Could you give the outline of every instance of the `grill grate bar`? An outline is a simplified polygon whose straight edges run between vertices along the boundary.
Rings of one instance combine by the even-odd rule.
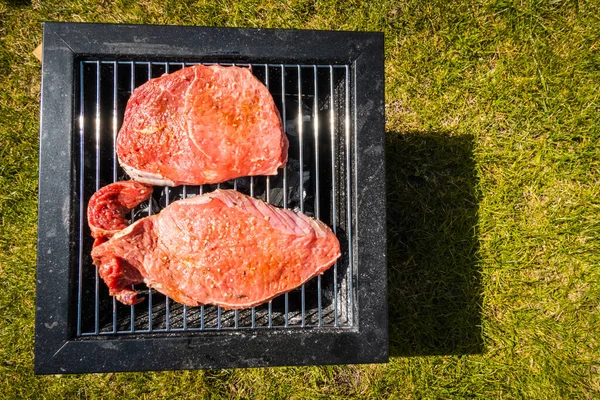
[[[96,111],[95,126],[96,152],[95,167],[95,191],[99,190],[100,186],[100,112],[100,93],[101,83],[100,64],[98,61],[96,64],[96,106],[95,113]],[[94,289],[95,303],[94,309],[95,323],[95,333],[99,333],[99,301],[100,303],[99,294],[100,289],[99,284],[100,279],[98,269],[94,267],[95,279],[95,285]]]
[[[270,192],[271,194],[271,185],[270,176],[266,176],[266,202],[271,204]],[[265,85],[270,92],[269,73],[269,68],[268,64],[264,64],[265,72]],[[268,321],[269,327],[272,327],[272,301],[269,301],[268,306]],[[255,328],[255,324],[254,307],[253,308],[252,328]]]
[[[169,331],[171,327],[170,320],[170,298],[167,296],[165,296],[165,322],[166,330]],[[165,206],[166,208],[169,204],[170,189],[166,185],[164,189],[165,193]],[[165,69],[165,73],[169,74],[169,65],[168,63],[164,63]],[[185,192],[185,185],[183,189]]]
[[[256,324],[256,308],[252,306],[251,317],[251,326],[254,328]],[[250,178],[250,196],[254,197],[254,178],[252,175]],[[235,311],[236,315],[237,319],[237,310]],[[236,320],[236,324],[237,324],[237,320]]]
[[[80,181],[79,264],[77,294],[77,336],[88,336],[114,334],[273,328],[352,327],[353,267],[347,253],[352,244],[350,213],[346,209],[351,206],[351,130],[356,117],[350,112],[353,95],[350,91],[350,67],[337,65],[271,64],[252,64],[253,72],[271,92],[280,110],[283,126],[290,139],[290,163],[276,176],[238,178],[218,185],[207,185],[206,192],[216,188],[234,188],[286,209],[299,210],[329,223],[335,233],[340,235],[344,256],[325,274],[261,306],[245,310],[228,311],[214,306],[191,307],[178,304],[151,288],[136,285],[138,291],[146,297],[146,303],[129,307],[129,318],[122,314],[126,308],[107,295],[96,268],[89,269],[85,206],[91,193],[105,184],[126,178],[119,166],[116,154],[116,140],[126,99],[137,86],[152,78],[196,63],[81,60],[79,66],[79,101],[80,159],[78,164]],[[183,186],[179,188],[160,188],[147,202],[131,213],[131,221],[154,214],[177,199],[191,197],[205,192],[204,186]]]
[[[165,326],[168,332],[171,328],[171,300],[169,296],[165,296]],[[165,207],[169,207],[169,199],[170,191],[168,186],[165,186]],[[169,72],[169,63],[165,63],[165,73],[168,74]],[[183,188],[185,194],[185,185]]]
[[[117,164],[116,149],[117,127],[117,116],[118,98],[117,93],[118,71],[117,64],[118,63],[114,62],[113,67],[113,109],[112,128],[113,150],[113,170],[112,179],[113,183],[117,181],[118,177],[117,173],[118,169]],[[112,332],[115,333],[117,332],[117,302],[115,297],[112,297],[112,312],[113,318],[112,323],[113,327]]]
[[[82,322],[81,317],[83,290],[83,248],[84,204],[85,204],[84,197],[84,139],[85,135],[84,124],[84,81],[83,62],[80,62],[80,90],[79,94],[80,110],[79,120],[80,134],[80,158],[79,195],[79,237],[78,280],[77,305],[78,303],[77,326],[77,335],[81,335],[82,331]]]
[[[221,328],[215,327],[188,327],[187,329],[181,328],[172,328],[168,330],[164,328],[155,328],[151,331],[148,329],[137,329],[135,333],[163,333],[183,332],[222,331],[235,331],[241,328],[233,326],[222,326]],[[84,332],[79,336],[83,337],[106,336],[111,336],[115,334],[130,334],[130,330],[119,330],[115,332],[109,331],[101,331],[97,334],[93,332]],[[273,327],[257,325],[254,329],[261,330],[275,329],[284,330],[287,327],[274,325]],[[308,325],[304,329],[308,329],[321,328],[316,326]],[[300,326],[295,326],[296,329],[301,328]],[[287,328],[294,328],[292,325]]]
[[[266,176],[266,199],[267,203],[270,203],[270,193],[271,189],[270,184],[270,176]],[[269,74],[269,68],[267,64],[264,65],[265,71],[265,85],[270,91]]]
[[[131,69],[130,88],[130,92],[132,95],[135,88],[135,66],[134,62],[131,62]],[[135,305],[131,305],[130,308],[130,321],[131,333],[135,332]],[[133,209],[131,212],[131,221],[134,222],[135,220],[135,215]]]
[[[200,328],[203,330],[205,327],[205,306],[201,306],[200,309],[201,309],[200,314],[201,312],[200,321]]]
[[[200,307],[200,330],[204,330],[205,328],[205,314],[206,316],[205,310],[205,306],[203,305],[201,306]],[[198,188],[198,195],[202,195],[204,192],[204,185],[200,185]],[[188,66],[189,64],[187,63],[183,66]],[[194,328],[189,328],[192,329]]]
[[[112,178],[113,182],[116,182],[118,179],[118,166],[116,154],[117,154],[117,145],[116,147],[118,128],[117,130],[118,96],[118,68],[116,60],[113,64],[113,110],[112,125],[113,153],[113,171]]]
[[[346,166],[346,170],[350,171],[351,166],[350,141],[350,100],[349,69],[346,65],[345,74],[346,79],[345,90],[345,124]],[[353,320],[353,273],[352,252],[351,215],[347,215],[347,229],[349,261],[348,284],[348,293],[347,295],[349,299],[348,305],[349,305],[348,315],[350,320]],[[347,210],[351,210],[351,173],[346,173],[346,190]]]
[[[153,289],[148,287],[148,328],[151,333],[153,329]],[[151,196],[148,201],[148,216],[153,215],[153,197]],[[152,79],[151,63],[147,61],[147,66],[148,80]]]
[[[332,182],[332,188],[331,192],[332,200],[332,230],[337,236],[337,225],[336,202],[336,187],[335,164],[336,157],[335,156],[335,120],[334,101],[335,97],[334,86],[334,77],[333,68],[330,66],[329,70],[330,74],[330,122],[331,146],[331,168],[332,174],[331,178]],[[337,260],[333,267],[334,271],[333,273],[334,297],[334,326],[339,326],[338,313],[338,278],[337,280],[338,272],[338,263]]]
[[[165,296],[165,318],[166,330],[168,331],[170,328],[170,298],[167,296]],[[169,188],[165,186],[164,190],[165,194],[165,207],[169,205]]]
[[[286,104],[285,99],[286,94],[285,87],[285,79],[286,75],[285,70],[285,66],[281,63],[281,87],[282,107],[284,131],[287,133]],[[287,187],[287,164],[283,171],[283,208],[288,208]],[[287,327],[289,323],[289,294],[285,292],[284,296],[285,308],[284,325]]]
[[[285,69],[283,64],[281,64],[281,90],[282,112],[282,116],[284,132],[287,132],[286,105],[285,96],[286,96],[285,87]],[[283,208],[287,208],[287,165],[283,170]]]
[[[253,67],[257,64],[240,63],[216,62],[176,62],[154,61],[153,60],[152,65],[162,65],[175,64],[189,66],[200,64],[207,65],[237,66],[244,67]],[[332,67],[338,69],[345,69],[348,64],[302,64],[270,63],[264,64],[258,64],[269,67],[297,67],[297,66],[310,68],[314,67],[321,68],[328,68]],[[114,63],[115,61],[111,60],[98,60],[100,61],[83,60],[82,63],[87,64],[94,64],[97,62],[104,64]],[[116,61],[119,64],[127,64],[133,63],[137,65],[147,65],[148,61]]]
[[[313,68],[314,79],[313,84],[314,89],[313,108],[313,124],[315,147],[315,199],[314,210],[316,219],[320,220],[320,206],[319,202],[320,196],[319,167],[319,117],[318,94],[318,70],[315,65]],[[318,326],[322,326],[322,273],[317,278],[317,294]]]
[[[188,311],[188,307],[187,305],[183,305],[183,331],[187,330]],[[187,194],[188,189],[187,185],[183,185],[182,192],[183,199],[189,198],[188,197],[188,192]],[[168,67],[168,63],[167,65],[167,72],[165,73],[169,73]],[[183,63],[182,66],[183,68]]]
[[[235,309],[234,314],[234,327],[237,328],[239,327],[239,311]],[[252,327],[254,327],[255,323],[255,310],[253,306],[252,311]],[[235,178],[233,186],[234,190],[237,190],[237,178]],[[236,66],[235,62],[231,65]]]
[[[302,107],[303,103],[302,96],[302,77],[300,64],[297,66],[298,104],[298,114],[297,118],[299,143],[299,162],[300,178],[299,182],[300,192],[300,211],[304,213],[304,187],[303,183],[304,179],[304,161],[303,148],[304,144],[303,135],[303,116]],[[305,284],[302,284],[301,289],[301,326],[305,327]]]
[[[299,163],[300,177],[299,181],[300,193],[300,211],[304,213],[304,186],[303,182],[304,168],[303,161],[304,163],[303,150],[303,119],[302,104],[303,106],[302,90],[301,67],[298,65],[297,69],[298,101],[298,109],[297,124],[299,143]]]

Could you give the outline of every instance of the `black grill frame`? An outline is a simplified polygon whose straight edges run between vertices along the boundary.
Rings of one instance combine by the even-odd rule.
[[[35,372],[39,374],[296,365],[386,362],[388,357],[386,286],[385,229],[383,55],[383,35],[378,33],[341,32],[98,24],[45,23],[42,80],[37,286],[36,307]],[[352,184],[349,213],[353,232],[349,246],[357,287],[352,313],[352,325],[336,327],[294,327],[283,330],[252,329],[223,331],[141,333],[81,336],[77,330],[77,261],[79,254],[79,241],[74,233],[79,229],[77,158],[75,153],[78,143],[77,111],[78,63],[86,59],[170,61],[269,64],[348,65],[351,76],[353,107],[351,164],[349,174]]]

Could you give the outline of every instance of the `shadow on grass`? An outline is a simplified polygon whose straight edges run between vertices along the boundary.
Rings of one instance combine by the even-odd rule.
[[[11,7],[17,7],[21,8],[25,7],[29,7],[32,5],[32,1],[30,0],[6,0],[6,4]]]
[[[477,212],[478,208],[477,177],[473,157],[473,136],[452,136],[447,132],[418,132],[388,132],[386,147],[387,156],[388,258],[390,338],[390,352],[392,356],[469,354],[483,352],[481,332],[481,288],[478,252]]]

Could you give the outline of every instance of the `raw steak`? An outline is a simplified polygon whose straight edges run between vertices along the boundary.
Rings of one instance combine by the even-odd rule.
[[[123,122],[117,140],[117,152],[120,164],[130,177],[143,183],[173,186],[184,184],[200,185],[221,182],[238,177],[256,175],[276,175],[278,168],[283,167],[287,160],[288,141],[283,130],[279,113],[267,88],[247,68],[195,65],[149,81],[135,89],[127,104]]]
[[[141,301],[130,284],[143,282],[178,302],[191,306],[211,304],[230,309],[246,308],[260,304],[293,289],[329,268],[340,255],[339,241],[330,229],[323,223],[300,213],[274,207],[261,201],[232,190],[219,190],[207,194],[174,202],[158,214],[141,219],[124,229],[113,234],[111,238],[95,247],[92,252],[94,264],[98,266],[100,275],[106,282],[112,295],[125,304],[133,304]],[[123,203],[115,206],[122,211],[136,189],[122,190],[127,181],[102,188],[94,197],[107,198],[105,193],[117,190],[127,194],[120,197]],[[115,224],[111,223],[109,227],[93,226],[92,232],[110,231]],[[88,215],[89,221],[101,221],[95,215]],[[87,210],[92,214],[101,208],[96,206]],[[96,204],[102,201],[91,198]],[[136,201],[143,197],[137,196]]]
[[[152,187],[132,181],[124,181],[122,182],[117,182],[102,188],[92,196],[88,204],[88,219],[92,235],[95,239],[108,238],[112,237],[115,233],[125,228],[129,225],[124,218],[125,213],[132,209],[145,200],[149,198],[152,193]]]

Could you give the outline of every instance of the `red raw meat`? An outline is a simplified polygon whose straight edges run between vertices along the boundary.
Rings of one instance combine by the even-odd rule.
[[[151,186],[132,181],[122,181],[106,186],[97,191],[91,198],[88,204],[88,221],[94,242],[94,248],[106,242],[116,233],[130,225],[124,217],[126,213],[151,196],[153,190]],[[122,262],[116,257],[98,266],[99,274],[118,300],[126,304],[134,304],[140,301],[137,297],[137,292],[131,289],[131,285],[142,282],[143,278],[135,268],[125,268]]]
[[[119,161],[124,170],[135,180],[148,184],[174,186],[184,184],[198,185],[222,182],[238,177],[257,175],[274,175],[287,161],[288,141],[283,130],[279,113],[268,90],[251,72],[249,68],[195,65],[149,81],[135,89],[127,104],[123,122],[117,140],[117,152]]]
[[[230,309],[248,308],[265,302],[297,287],[328,269],[340,255],[339,240],[325,224],[303,214],[277,208],[233,190],[218,190],[207,194],[174,202],[158,214],[144,218],[116,233],[107,241],[95,247],[92,252],[94,264],[98,266],[100,275],[108,285],[112,295],[125,304],[133,304],[141,300],[131,288],[130,284],[143,282],[178,302],[191,306],[211,304]],[[107,186],[103,191],[111,191],[114,185],[122,185],[115,189],[121,191],[128,181]],[[102,226],[94,226],[91,231],[107,230]],[[99,221],[97,217],[89,214],[88,221]],[[92,214],[101,208],[97,206],[87,212]]]
[[[88,204],[88,220],[91,230],[92,235],[95,239],[110,238],[115,233],[125,228],[129,225],[124,216],[126,213],[151,196],[153,187],[132,181],[122,181],[104,187],[99,190],[93,195]]]

